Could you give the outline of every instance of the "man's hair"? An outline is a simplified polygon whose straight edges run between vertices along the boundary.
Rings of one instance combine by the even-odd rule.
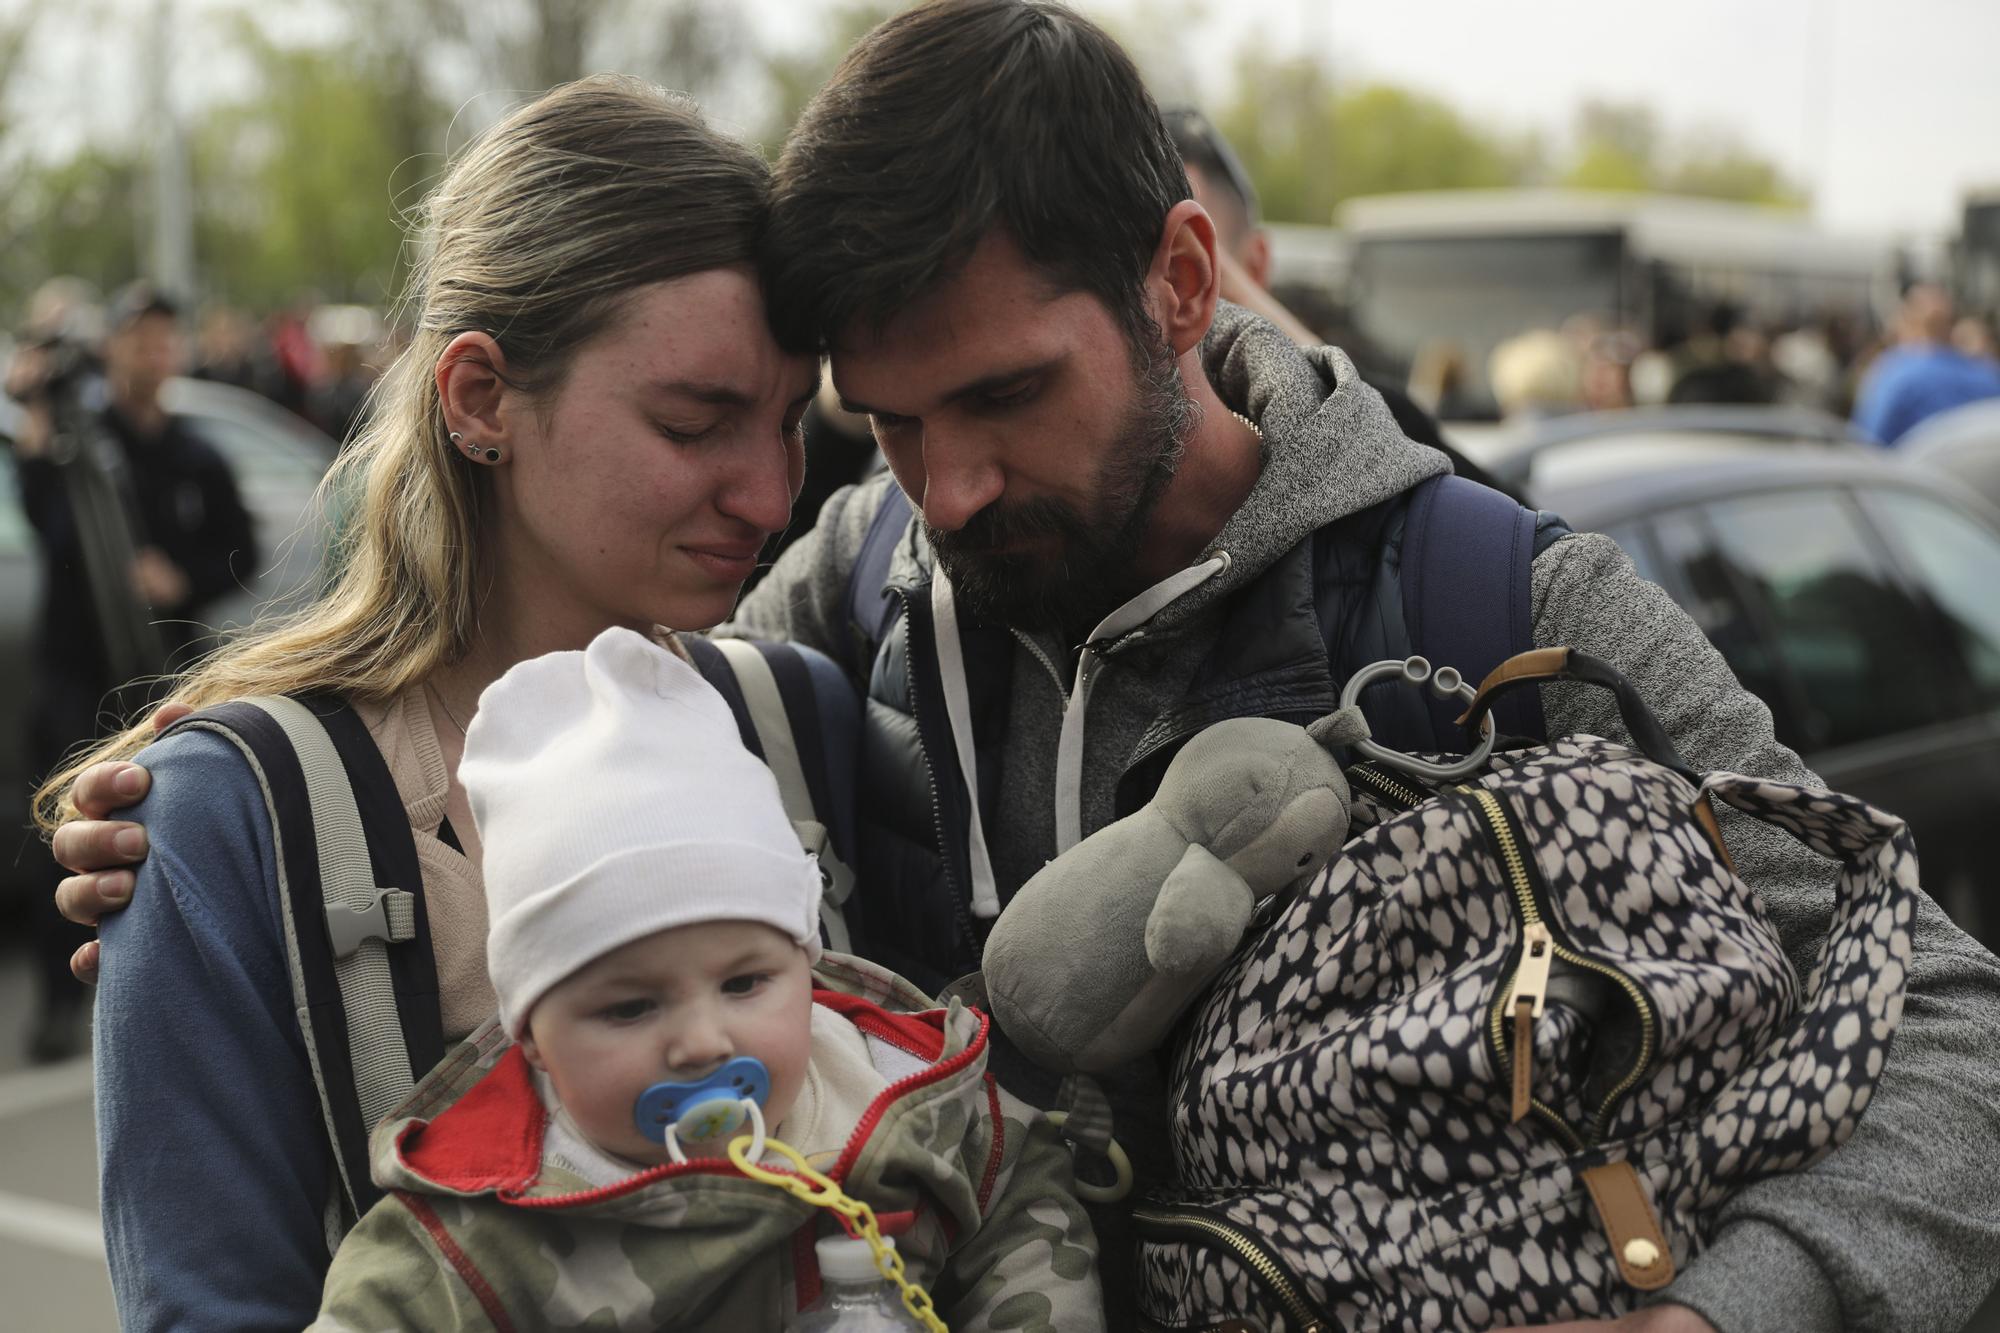
[[[802,114],[776,166],[774,197],[761,251],[774,328],[789,348],[814,350],[854,326],[872,332],[963,265],[982,238],[998,228],[1061,290],[1083,290],[1099,298],[1135,339],[1151,324],[1141,287],[1169,210],[1191,193],[1178,153],[1131,60],[1103,30],[1053,0],[932,0],[878,26],[855,46]]]

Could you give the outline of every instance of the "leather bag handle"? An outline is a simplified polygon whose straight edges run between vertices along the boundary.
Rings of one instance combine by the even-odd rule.
[[[1476,736],[1495,699],[1523,685],[1553,680],[1572,680],[1601,686],[1612,690],[1625,726],[1638,750],[1648,758],[1698,784],[1699,779],[1674,748],[1658,718],[1627,679],[1607,662],[1568,647],[1552,647],[1523,652],[1501,663],[1479,684],[1469,708],[1456,720]]]

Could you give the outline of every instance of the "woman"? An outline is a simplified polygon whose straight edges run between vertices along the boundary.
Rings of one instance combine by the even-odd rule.
[[[750,256],[767,174],[756,155],[706,128],[690,106],[633,81],[600,76],[552,92],[503,121],[466,152],[430,198],[409,295],[415,339],[382,381],[372,422],[328,485],[362,498],[342,537],[339,579],[320,602],[203,664],[174,693],[195,708],[258,693],[339,692],[356,706],[389,764],[410,819],[423,872],[447,1040],[462,1036],[492,1011],[474,824],[454,776],[465,731],[483,687],[520,659],[585,645],[607,626],[701,628],[725,618],[766,537],[784,526],[803,466],[797,427],[816,384],[816,366],[782,352],[769,333]],[[276,905],[271,831],[253,774],[231,744],[184,731],[144,750],[153,792],[139,810],[153,843],[127,910],[104,922],[97,1073],[103,1207],[113,1281],[125,1327],[302,1327],[313,1319],[328,1258],[329,1153],[290,995]],[[151,734],[141,724],[53,779],[37,800],[52,821],[85,763],[132,756]]]

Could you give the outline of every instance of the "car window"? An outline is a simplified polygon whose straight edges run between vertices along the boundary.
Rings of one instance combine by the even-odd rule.
[[[1639,575],[1650,582],[1660,584],[1664,582],[1660,561],[1641,523],[1612,525],[1602,531],[1617,544],[1633,562]]]
[[[1900,490],[1886,490],[1870,496],[1870,509],[1912,568],[1942,614],[1972,677],[1979,701],[1986,704],[2000,702],[2000,535],[1956,509],[1931,497]]]
[[[1778,739],[1797,750],[1808,751],[1819,747],[1806,733],[1795,704],[1795,693],[1775,653],[1772,637],[1760,622],[1760,612],[1749,603],[1747,590],[1734,578],[1702,512],[1690,509],[1658,514],[1652,526],[1662,568],[1659,582],[1676,598],[1727,661],[1740,683],[1765,702],[1772,712]]]
[[[1962,691],[1956,673],[1939,654],[1931,620],[1923,606],[1902,588],[1870,542],[1857,508],[1843,491],[1820,489],[1733,499],[1706,506],[1705,517],[1713,537],[1715,572],[1727,577],[1752,622],[1741,633],[1767,630],[1769,643],[1740,650],[1749,668],[1737,667],[1746,685],[1763,693],[1752,677],[1762,674],[1768,689],[1788,674],[1796,688],[1796,739],[1781,737],[1806,750],[1844,745],[1921,726],[1947,716]],[[1738,660],[1727,644],[1717,641],[1734,666]]]

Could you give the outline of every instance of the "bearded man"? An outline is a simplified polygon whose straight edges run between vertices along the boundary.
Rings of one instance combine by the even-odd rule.
[[[1262,714],[1302,721],[1333,708],[1340,684],[1361,665],[1411,651],[1400,582],[1411,494],[1450,467],[1442,455],[1408,440],[1341,351],[1298,348],[1268,323],[1220,301],[1216,225],[1196,201],[1159,113],[1118,45],[1075,13],[1045,0],[940,0],[887,21],[856,46],[798,122],[780,160],[764,261],[779,336],[827,355],[843,405],[869,416],[892,474],[840,493],[740,608],[734,631],[806,642],[841,661],[867,693],[857,946],[929,988],[977,970],[984,933],[1013,892],[1051,857],[1147,800],[1178,744],[1221,717]],[[2000,1240],[2000,1197],[1989,1172],[1956,1165],[2000,1161],[1993,1034],[2000,1029],[2000,966],[1923,901],[1907,1010],[1876,1096],[1854,1139],[1816,1169],[1759,1183],[1727,1204],[1713,1245],[1624,1327],[1662,1329],[1956,1328],[1983,1293]],[[1690,619],[1608,539],[1523,513],[1527,647],[1565,645],[1610,661],[1641,690],[1690,765],[1811,782],[1813,778]],[[1722,816],[1731,850],[1804,970],[1829,926],[1830,871],[1779,833],[1730,811]],[[1134,1069],[1113,1100],[1142,1176],[1165,1171],[1157,1070]],[[1608,693],[1549,687],[1541,702],[1547,733],[1626,737]],[[1034,1073],[995,1054],[1001,1077],[1032,1097]],[[1108,1261],[1120,1252],[1115,1219],[1097,1212]],[[1474,680],[1495,662],[1458,662]],[[1964,1060],[1978,1031],[1987,1057]]]

